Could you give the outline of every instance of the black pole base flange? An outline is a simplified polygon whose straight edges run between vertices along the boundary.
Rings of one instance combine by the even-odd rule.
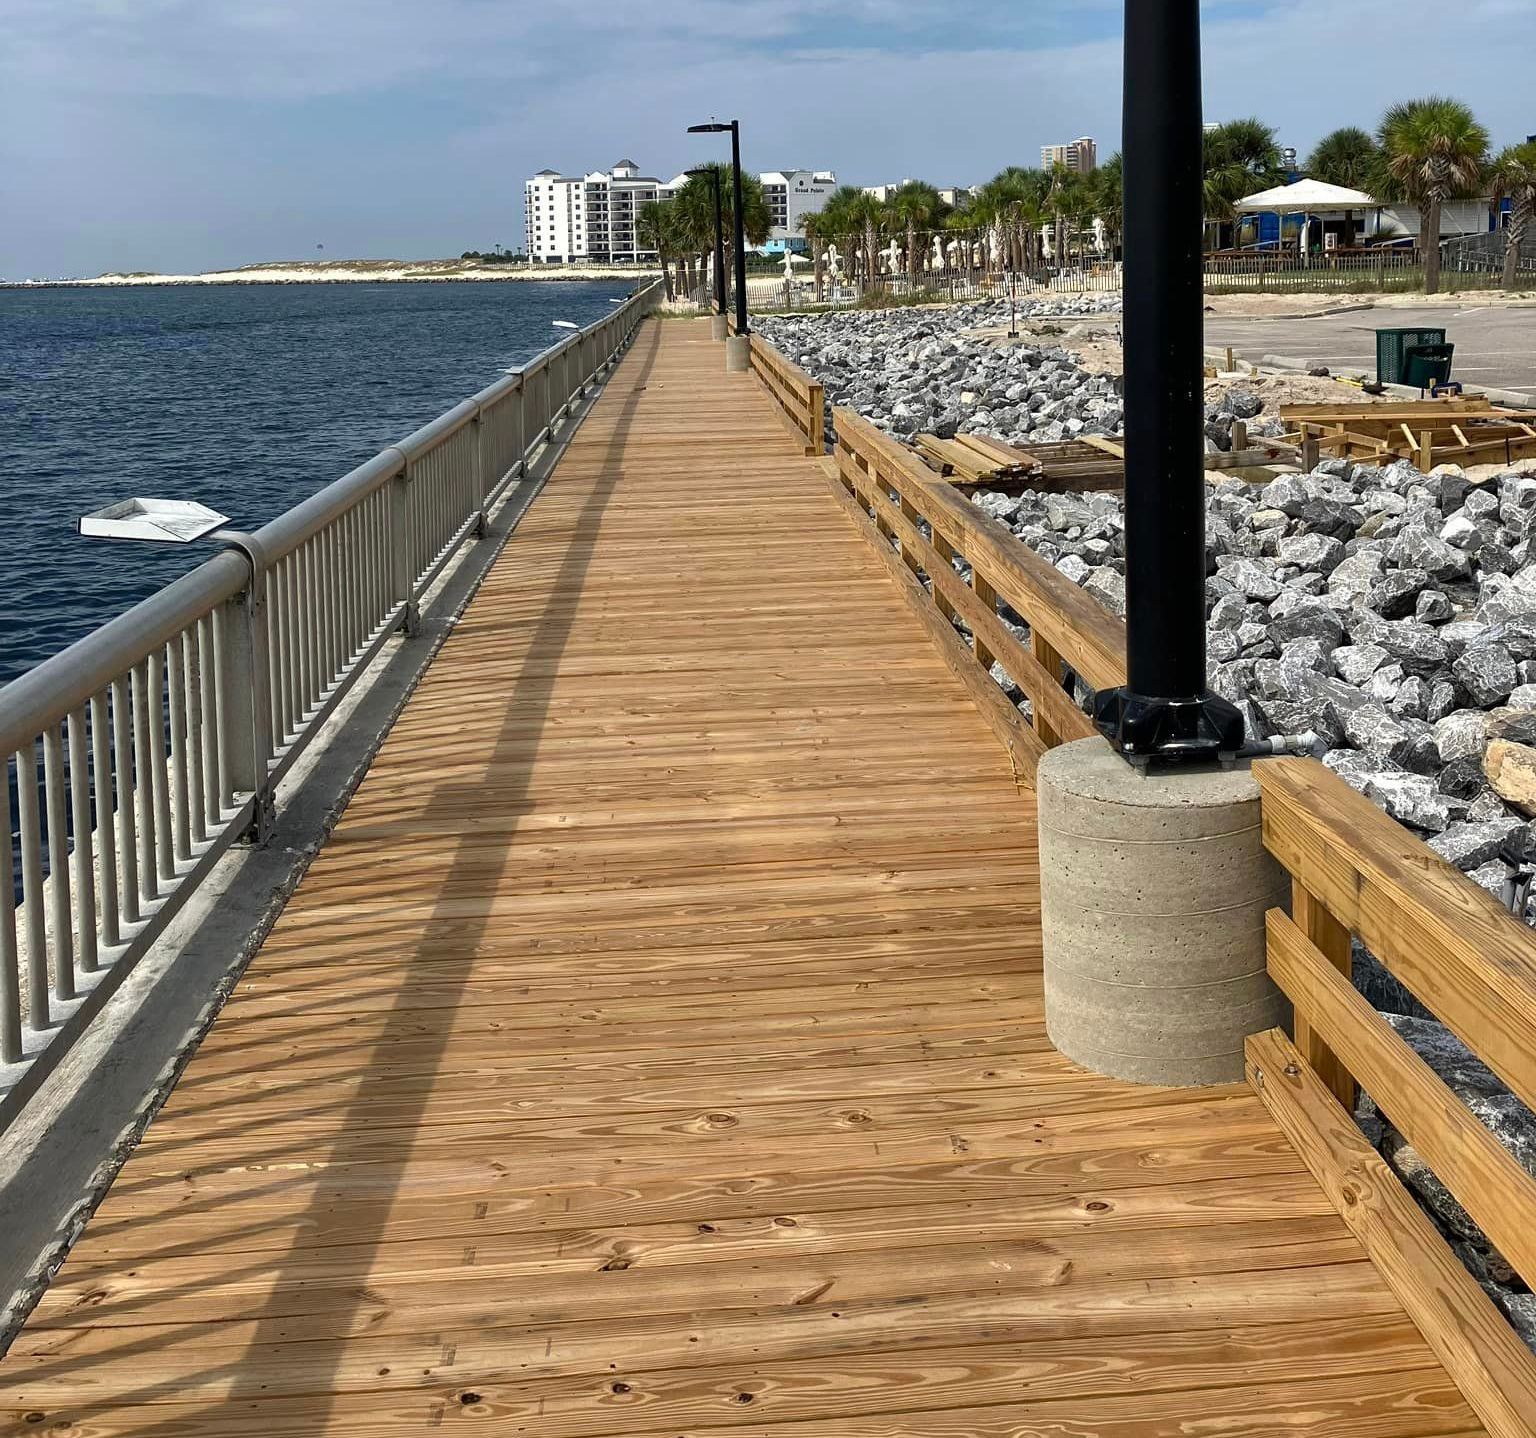
[[[1098,692],[1092,701],[1093,717],[1101,733],[1126,760],[1138,766],[1231,761],[1245,743],[1244,717],[1234,704],[1209,692],[1189,698],[1167,698],[1138,695],[1123,687]]]

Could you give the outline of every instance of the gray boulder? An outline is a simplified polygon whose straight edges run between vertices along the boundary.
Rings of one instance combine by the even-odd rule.
[[[1508,698],[1519,682],[1515,661],[1508,651],[1499,644],[1486,643],[1465,651],[1451,666],[1455,679],[1465,690],[1474,704],[1484,706],[1499,704]]]

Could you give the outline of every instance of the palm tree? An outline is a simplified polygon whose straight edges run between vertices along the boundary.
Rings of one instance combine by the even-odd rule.
[[[799,220],[799,228],[810,245],[813,268],[814,291],[817,304],[823,302],[825,285],[825,245],[828,231],[825,225],[825,211],[803,213]]]
[[[1342,127],[1331,132],[1318,142],[1306,160],[1304,168],[1308,175],[1323,182],[1349,188],[1368,190],[1377,181],[1381,159],[1381,151],[1374,138],[1367,132],[1357,127]]]
[[[1522,250],[1536,207],[1536,140],[1528,140],[1520,144],[1507,147],[1493,161],[1490,176],[1494,196],[1500,200],[1507,196],[1512,202],[1510,221],[1506,236],[1502,284],[1505,290],[1515,289]]]
[[[668,262],[674,258],[676,242],[676,228],[671,211],[672,202],[649,201],[639,207],[636,217],[637,242],[644,248],[655,251],[661,268],[667,303],[674,301],[674,286]]]
[[[1382,153],[1374,138],[1367,132],[1357,127],[1347,126],[1332,131],[1318,142],[1307,159],[1304,168],[1309,176],[1326,183],[1368,192],[1381,188]],[[1355,236],[1353,215],[1346,215],[1343,243],[1346,247],[1354,245]]]
[[[829,195],[821,210],[817,223],[818,234],[824,242],[841,243],[840,256],[851,262],[851,249],[862,229],[861,208],[869,198],[859,187],[844,184],[840,186]]]
[[[881,234],[886,230],[889,219],[883,203],[871,195],[862,193],[852,209],[858,223],[862,245],[864,274],[866,283],[876,275],[876,258]]]
[[[1255,117],[1224,122],[1207,131],[1204,138],[1204,186],[1206,219],[1218,225],[1218,245],[1221,226],[1234,220],[1236,203],[1246,195],[1269,188],[1284,179],[1280,151],[1272,128]]]
[[[1487,161],[1489,135],[1467,106],[1454,99],[1436,96],[1396,104],[1386,112],[1378,129],[1378,140],[1384,156],[1384,167],[1394,186],[1420,206],[1420,245],[1424,260],[1426,294],[1439,291],[1441,210],[1447,200],[1477,189]]]
[[[945,207],[935,187],[922,181],[907,181],[900,186],[890,198],[888,205],[892,220],[905,229],[909,283],[912,288],[916,288],[920,260],[917,239],[919,229],[924,229],[941,221]]]
[[[1035,236],[1044,216],[1044,206],[1050,183],[1049,178],[1043,171],[1010,166],[981,186],[973,207],[978,216],[998,237],[1009,268],[1016,271],[1027,268],[1033,270],[1036,258]]]
[[[1093,212],[1104,225],[1111,257],[1117,247],[1124,223],[1124,168],[1122,152],[1116,151],[1106,163],[1095,170],[1090,177]]]

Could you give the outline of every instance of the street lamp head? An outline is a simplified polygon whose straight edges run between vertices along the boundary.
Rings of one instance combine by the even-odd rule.
[[[683,171],[684,175],[690,178],[703,178],[713,176],[718,174],[718,170],[712,166],[701,166]]]
[[[704,133],[719,133],[729,131],[732,127],[731,123],[725,122],[712,121],[707,123],[689,126],[686,132],[691,134]]]

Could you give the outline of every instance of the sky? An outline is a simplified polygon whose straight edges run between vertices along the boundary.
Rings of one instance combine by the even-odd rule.
[[[106,270],[188,272],[281,258],[427,258],[522,242],[522,181],[544,166],[575,174],[629,158],[663,178],[725,150],[684,128],[714,115],[741,119],[748,168],[835,168],[840,180],[867,185],[918,176],[939,185],[978,183],[1009,163],[1038,164],[1040,145],[1092,134],[1106,157],[1120,142],[1121,0],[426,0],[0,0],[0,277],[92,275]],[[1449,93],[1471,104],[1499,147],[1536,132],[1529,59],[1536,51],[1535,0],[1202,0],[1206,119],[1259,115],[1300,151],[1341,123],[1372,128],[1387,103],[1425,93]]]

